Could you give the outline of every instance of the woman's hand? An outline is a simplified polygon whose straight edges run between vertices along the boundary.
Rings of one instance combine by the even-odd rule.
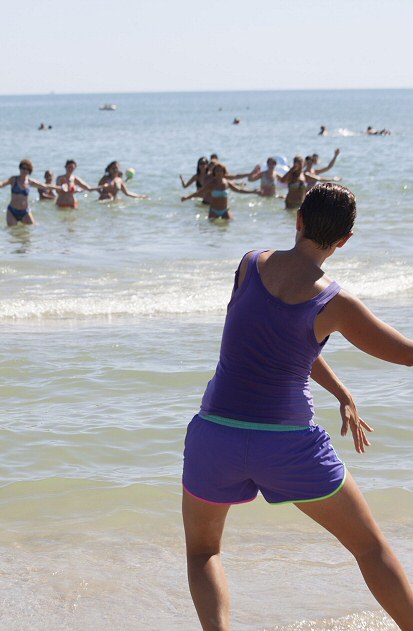
[[[347,435],[348,429],[352,432],[355,449],[357,453],[364,453],[366,447],[370,446],[370,443],[366,435],[365,430],[372,432],[375,430],[371,427],[360,418],[355,404],[350,394],[349,394],[342,400],[340,400],[340,412],[342,420],[341,435],[343,436]]]

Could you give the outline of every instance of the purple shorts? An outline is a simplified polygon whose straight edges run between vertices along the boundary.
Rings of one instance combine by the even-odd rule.
[[[201,500],[212,503],[234,504],[252,501],[260,491],[268,503],[299,502],[323,499],[336,493],[345,482],[345,466],[332,447],[328,433],[322,427],[317,425],[294,431],[276,431],[234,428],[203,419],[196,415],[189,424],[185,442],[183,480],[183,485],[186,491]]]

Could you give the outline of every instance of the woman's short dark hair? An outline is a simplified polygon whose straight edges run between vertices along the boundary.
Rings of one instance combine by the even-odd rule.
[[[353,227],[356,216],[356,196],[348,189],[333,182],[316,184],[306,195],[300,210],[303,222],[304,230],[303,236],[316,242],[322,249],[326,249],[350,233]]]
[[[19,169],[21,169],[23,167],[27,168],[30,174],[32,173],[33,169],[33,163],[28,159],[22,159],[19,165]]]
[[[71,164],[73,164],[76,168],[77,166],[77,164],[75,160],[73,159],[69,159],[66,161],[65,168],[66,168]]]

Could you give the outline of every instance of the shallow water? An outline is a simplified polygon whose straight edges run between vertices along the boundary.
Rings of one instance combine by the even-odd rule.
[[[180,507],[181,454],[186,425],[195,411],[217,361],[222,327],[235,269],[243,252],[256,247],[290,247],[294,236],[294,216],[284,210],[282,200],[264,200],[254,196],[233,196],[234,221],[209,223],[202,203],[181,203],[178,173],[191,176],[198,156],[216,151],[233,172],[248,169],[273,154],[319,153],[322,165],[328,163],[337,145],[343,150],[333,170],[358,196],[359,215],[354,237],[327,265],[328,273],[406,335],[413,336],[412,186],[411,181],[413,91],[310,92],[85,96],[0,97],[3,132],[0,179],[13,174],[21,157],[31,157],[39,180],[47,167],[60,174],[66,158],[76,158],[80,177],[95,184],[113,158],[138,171],[129,188],[150,195],[149,201],[124,198],[117,204],[98,204],[95,194],[81,194],[79,211],[57,211],[52,203],[31,200],[37,226],[0,229],[0,327],[2,342],[0,365],[2,397],[0,479],[0,543],[3,561],[0,576],[4,604],[0,617],[1,626],[8,629],[100,629],[190,630],[198,627],[187,589]],[[232,589],[234,630],[345,629],[394,629],[365,588],[353,561],[329,536],[291,507],[269,507],[260,499],[251,505],[232,509],[227,528],[224,557]],[[339,437],[338,409],[330,396],[315,387],[317,417],[330,433],[413,580],[412,386],[410,370],[365,356],[334,335],[324,355],[352,390],[364,419],[374,426],[373,445],[363,457],[354,453],[350,440]],[[392,136],[369,138],[360,133],[368,124],[390,128]],[[118,103],[117,112],[100,112],[98,106],[107,101]],[[331,130],[326,139],[316,136],[321,122]],[[0,190],[0,207],[5,213],[9,192]],[[41,120],[54,127],[45,133],[36,130]],[[230,124],[236,114],[241,120],[239,127]]]

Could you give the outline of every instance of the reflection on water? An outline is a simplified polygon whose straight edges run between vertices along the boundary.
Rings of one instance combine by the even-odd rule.
[[[58,214],[59,221],[67,226],[68,232],[72,233],[76,233],[75,225],[78,219],[78,209],[66,208],[61,208],[55,207]]]
[[[14,253],[19,254],[26,254],[30,252],[32,243],[32,226],[27,225],[25,224],[19,223],[15,226],[8,227],[8,232],[10,236],[9,242],[12,244],[18,244],[18,248],[14,250]]]

